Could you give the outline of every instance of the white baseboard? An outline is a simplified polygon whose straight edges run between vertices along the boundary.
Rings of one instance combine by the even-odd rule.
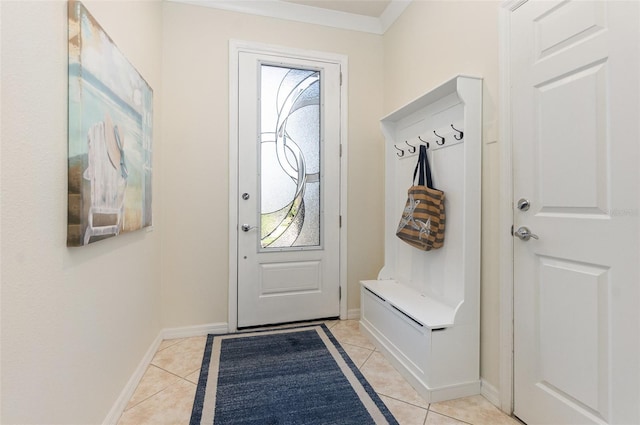
[[[349,309],[347,312],[347,320],[359,320],[360,318],[360,310],[359,308],[357,309]]]
[[[138,385],[159,347],[162,341],[161,331],[154,340],[140,362],[136,369],[107,415],[103,422],[103,425],[113,425],[117,424],[129,401],[133,395]]]
[[[492,385],[485,380],[481,378],[481,395],[494,405],[500,410],[500,394],[496,387]]]
[[[210,324],[172,328],[166,328],[160,331],[158,335],[152,343],[114,404],[104,420],[102,425],[115,425],[119,420],[126,407],[157,351],[162,341],[166,339],[172,339],[183,338],[213,334],[223,334],[228,332],[228,323],[214,323]]]
[[[162,339],[173,339],[207,335],[210,334],[223,334],[229,332],[229,328],[228,323],[212,323],[208,324],[191,326],[171,328],[166,328],[161,331]]]

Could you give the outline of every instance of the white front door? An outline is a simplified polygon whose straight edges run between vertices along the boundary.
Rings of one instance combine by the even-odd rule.
[[[239,51],[238,136],[239,150],[238,183],[238,327],[261,325],[339,316],[340,310],[340,118],[340,64],[306,60],[296,58]]]
[[[639,1],[529,1],[512,12],[510,47],[514,198],[514,259],[514,413],[527,424],[640,424],[640,291],[639,264],[640,132]]]

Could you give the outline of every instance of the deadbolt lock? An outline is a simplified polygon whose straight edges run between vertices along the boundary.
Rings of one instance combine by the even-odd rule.
[[[521,211],[528,211],[530,207],[530,201],[524,198],[521,198],[517,203],[517,208]]]

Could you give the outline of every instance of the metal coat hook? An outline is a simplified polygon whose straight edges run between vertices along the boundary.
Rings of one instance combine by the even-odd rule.
[[[451,128],[455,131],[459,133],[459,135],[454,135],[454,138],[457,140],[462,140],[464,136],[464,132],[455,128],[453,125],[454,124],[451,124]]]
[[[404,150],[397,147],[398,146],[394,144],[395,150],[396,148],[399,152],[396,153],[398,157],[403,157],[405,155],[405,151]]]
[[[410,147],[409,149],[409,153],[415,153],[416,151],[416,146],[411,145],[408,141],[405,141],[405,145],[406,144]]]
[[[445,138],[441,136],[434,130],[433,133],[441,140],[436,141],[437,144],[440,145],[440,146],[445,144]]]
[[[428,141],[423,140],[419,135],[418,138],[421,142],[422,142],[426,144],[427,149],[429,149],[430,145]]]

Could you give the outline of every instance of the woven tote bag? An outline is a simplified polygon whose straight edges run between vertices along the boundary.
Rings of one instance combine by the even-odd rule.
[[[413,178],[413,184],[408,191],[408,197],[396,234],[399,238],[415,248],[426,251],[441,248],[444,244],[446,215],[444,202],[445,196],[444,192],[434,188],[429,165],[426,146],[421,144],[418,161],[415,168]],[[418,184],[416,185],[416,176],[418,176]]]

